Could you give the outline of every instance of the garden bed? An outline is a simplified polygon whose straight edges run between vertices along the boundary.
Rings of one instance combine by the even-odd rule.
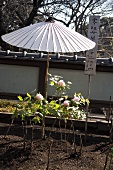
[[[73,110],[69,110],[68,109],[68,101],[65,101],[64,105],[62,102],[62,107],[55,102],[52,106],[56,106],[60,109],[61,116],[58,117],[59,113],[56,119],[53,115],[49,116],[45,115],[51,107],[48,108],[48,102],[46,103],[36,100],[36,103],[34,103],[34,97],[32,102],[31,100],[31,95],[27,94],[29,101],[25,103],[27,107],[23,107],[23,105],[17,105],[18,113],[15,112],[15,119],[11,119],[13,113],[0,113],[0,170],[37,170],[85,170],[102,170],[113,169],[112,161],[110,161],[112,157],[113,153],[112,148],[112,138],[109,136],[110,132],[111,124],[107,121],[100,119],[88,118],[87,127],[87,136],[85,130],[85,118],[81,120],[77,119],[72,119],[76,112],[74,114]],[[31,122],[33,114],[27,115],[28,107],[32,112],[35,107],[33,107],[38,105],[38,109],[42,115],[42,117],[35,125],[33,120]],[[7,104],[3,111],[7,111],[7,107],[10,111],[13,109],[7,106],[11,104]],[[41,121],[44,126],[44,136],[42,136],[42,132],[43,132],[41,124],[39,121]],[[72,111],[73,115],[70,119],[71,114],[69,113]],[[52,109],[56,112],[56,107]],[[19,100],[22,100],[21,95]],[[15,102],[13,106],[15,107]],[[110,136],[112,137],[112,132]],[[36,95],[39,96],[40,94]],[[5,105],[5,103],[2,104]],[[36,106],[36,112],[37,108]]]
[[[93,133],[99,135],[103,135],[101,134],[108,135],[109,135],[109,134],[111,127],[111,121],[109,121],[109,124],[104,117],[103,118],[101,114],[100,118],[98,114],[97,113],[97,117],[91,115],[91,117],[89,116],[87,124],[88,133]],[[73,124],[75,129],[78,130],[84,131],[85,129],[85,121],[86,121],[85,119],[81,120],[77,119],[67,119],[66,128],[69,129],[70,129],[72,122]],[[50,127],[54,125],[55,127],[59,127],[59,119],[52,116],[46,116],[45,119],[45,125],[48,127]],[[0,115],[0,122],[4,123],[8,123],[10,124],[12,120],[11,117],[12,119],[12,113],[5,112],[1,112]],[[20,124],[21,124],[21,118],[19,117],[14,119],[13,123]],[[60,122],[61,127],[65,128],[65,123],[63,119]],[[27,117],[28,123],[31,121],[29,120],[33,118],[31,117]],[[42,123],[36,123],[39,125]]]
[[[85,141],[85,136],[83,131],[77,130],[68,129],[56,127],[46,127],[46,139],[41,139],[41,125],[36,125],[33,127],[27,124],[27,129],[26,140],[24,140],[23,133],[23,129],[20,123],[14,122],[12,126],[4,121],[0,123],[0,170],[27,170],[25,169],[32,170],[74,170],[78,169],[85,170],[104,170],[105,166],[106,156],[108,152],[112,148],[112,144],[109,139],[109,134],[108,136],[104,135],[100,135],[88,133]],[[110,161],[111,151],[109,154],[107,161],[106,170],[108,169]],[[113,165],[111,163],[111,169],[113,169]]]

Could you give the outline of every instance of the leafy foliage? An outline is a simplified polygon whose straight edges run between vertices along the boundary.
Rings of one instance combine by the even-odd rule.
[[[38,93],[35,95],[29,95],[31,94],[27,93],[26,97],[18,96],[18,102],[12,103],[12,105],[10,107],[12,108],[13,116],[12,114],[12,119],[20,117],[22,121],[26,121],[26,120],[29,116],[30,118],[35,124],[43,122],[42,123],[42,138],[46,137],[45,136],[45,117],[49,115],[57,118],[62,119],[66,122],[67,119],[84,119],[86,115],[85,112],[85,107],[86,103],[89,104],[89,100],[84,98],[81,93],[75,93],[72,99],[68,98],[68,97],[66,94],[66,90],[71,88],[70,87],[70,85],[73,83],[69,82],[65,83],[61,76],[54,76],[50,75],[50,86],[54,86],[55,88],[55,95],[53,95],[51,100],[49,101],[45,98],[39,93]],[[7,107],[11,104],[11,102],[8,102],[4,104],[3,103],[0,103],[1,107],[3,105]]]
[[[86,103],[90,104],[89,103],[88,99],[84,99],[84,98],[81,93],[75,93],[73,97],[73,99],[69,99],[67,95],[66,94],[66,89],[70,89],[70,85],[73,83],[69,82],[65,83],[61,76],[54,76],[50,75],[50,86],[54,86],[55,88],[55,94],[50,101],[48,101],[39,93],[38,93],[35,95],[31,96],[31,95],[27,93],[27,95],[24,99],[20,96],[18,96],[19,102],[16,106],[16,108],[13,115],[13,118],[16,117],[20,116],[23,121],[25,118],[30,116],[33,117],[32,121],[36,122],[34,123],[40,122],[40,118],[42,121],[47,115],[51,115],[58,118],[63,119],[81,119],[85,118],[85,111],[84,107]]]

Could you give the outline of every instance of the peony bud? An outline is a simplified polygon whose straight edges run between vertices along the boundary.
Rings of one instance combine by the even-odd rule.
[[[36,99],[40,101],[44,100],[43,99],[43,96],[40,94],[36,94]]]
[[[80,98],[78,97],[74,97],[73,101],[75,102],[79,102]]]
[[[63,104],[65,105],[63,106],[69,106],[69,101],[65,100]]]
[[[61,81],[58,81],[57,85],[58,83],[58,86],[65,87],[66,85],[64,81],[63,80],[59,80]]]

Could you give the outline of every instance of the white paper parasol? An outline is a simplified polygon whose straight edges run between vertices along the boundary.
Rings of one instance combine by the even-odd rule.
[[[95,43],[89,39],[82,35],[66,27],[58,22],[53,22],[50,21],[46,22],[42,22],[31,25],[17,30],[7,34],[3,35],[2,38],[3,40],[11,45],[22,48],[27,49],[35,50],[39,51],[50,52],[65,52],[63,53],[70,52],[77,52],[89,50],[95,47]]]
[[[58,52],[69,53],[76,52],[85,51],[89,50],[95,47],[95,42],[94,42],[82,35],[66,27],[58,22],[53,21],[50,16],[50,18],[43,22],[38,23],[22,28],[7,34],[3,35],[2,38],[4,41],[11,45],[25,49],[29,49],[44,52],[48,52],[46,74],[46,82],[47,80],[48,71],[49,65],[49,53],[51,52],[60,53]]]

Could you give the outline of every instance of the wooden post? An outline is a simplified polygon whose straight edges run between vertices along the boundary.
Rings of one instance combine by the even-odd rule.
[[[47,95],[48,83],[48,76],[49,64],[49,51],[47,54],[47,58],[46,69],[45,82],[45,92],[44,95],[45,93],[45,97],[47,100]]]
[[[86,141],[87,133],[87,129],[88,117],[88,113],[89,105],[87,103],[86,110],[86,115],[85,128],[85,139]],[[91,79],[91,75],[88,75],[88,97],[87,97],[89,101],[90,95],[90,87]]]

